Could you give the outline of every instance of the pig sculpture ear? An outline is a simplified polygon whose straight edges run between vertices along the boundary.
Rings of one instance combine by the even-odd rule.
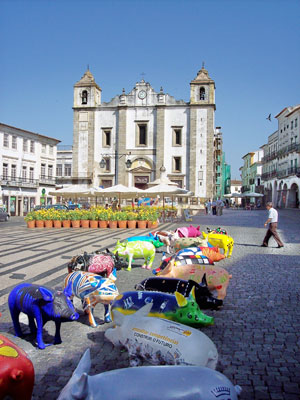
[[[122,325],[124,321],[125,316],[120,311],[113,309],[115,310],[112,310],[113,321],[115,325],[119,326],[123,326]]]
[[[187,305],[187,303],[188,303],[186,298],[180,293],[178,292],[176,292],[174,293],[177,301],[177,303],[179,307],[183,307]]]
[[[204,239],[207,237],[207,234],[203,231],[202,230],[202,235]]]
[[[205,273],[202,278],[202,283],[201,281],[202,285],[203,285],[207,286],[206,273]]]
[[[195,297],[195,287],[194,285],[190,293],[189,298],[189,299],[193,301],[194,299],[194,302],[196,298]]]
[[[71,395],[73,399],[86,399],[88,396],[88,390],[89,392],[88,385],[88,375],[85,373],[81,375],[81,377],[76,381],[72,381]]]
[[[85,373],[89,373],[91,366],[90,351],[89,347],[85,352],[81,359],[80,359],[79,363],[76,368],[73,374],[79,377]]]
[[[152,301],[151,303],[148,303],[141,308],[133,314],[131,315],[138,318],[142,318],[148,316],[149,313],[153,305]]]
[[[70,280],[67,286],[64,290],[63,292],[67,297],[71,297],[72,295],[72,283]]]
[[[39,290],[44,301],[45,301],[49,302],[54,300],[54,297],[52,292],[46,288],[42,287],[40,287]]]

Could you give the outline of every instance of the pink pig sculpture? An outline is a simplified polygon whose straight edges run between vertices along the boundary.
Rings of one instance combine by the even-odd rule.
[[[205,273],[206,275],[207,285],[209,290],[216,290],[218,295],[218,299],[224,299],[227,293],[227,289],[229,282],[232,277],[224,268],[213,265],[207,263],[199,264],[194,264],[186,263],[182,260],[171,259],[167,267],[157,274],[157,276],[187,280],[193,280],[200,284]]]
[[[174,232],[178,233],[179,237],[196,237],[201,236],[200,226],[199,225],[196,229],[194,226],[190,225],[189,227],[183,227],[179,228]]]

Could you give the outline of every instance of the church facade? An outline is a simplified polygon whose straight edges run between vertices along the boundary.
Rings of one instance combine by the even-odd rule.
[[[102,92],[89,69],[74,86],[74,103],[73,158],[72,181],[90,186],[110,186],[120,183],[128,186],[147,187],[147,183],[160,177],[162,172],[181,187],[193,191],[195,196],[202,198],[210,198],[214,196],[215,173],[214,140],[216,131],[214,122],[215,108],[215,83],[209,76],[208,72],[203,66],[194,80],[190,81],[190,101],[177,100],[164,92],[162,87],[158,93],[148,82],[142,80],[127,94],[123,88],[122,94],[116,96],[109,102],[102,102]]]

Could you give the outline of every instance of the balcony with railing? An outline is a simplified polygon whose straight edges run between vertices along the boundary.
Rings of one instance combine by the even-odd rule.
[[[278,150],[278,155],[277,153],[278,158],[281,157],[282,157],[292,152],[300,152],[300,144],[294,143],[291,144],[282,148]]]
[[[267,173],[263,173],[261,176],[262,180],[265,181],[271,179],[272,179],[277,176],[277,174],[276,170],[274,170],[272,171]]]
[[[39,186],[39,181],[35,179],[27,178],[19,178],[12,176],[3,175],[1,176],[0,177],[0,184],[3,186],[19,187],[30,188],[35,188]]]
[[[250,186],[246,185],[245,185],[241,187],[241,191],[242,193],[250,191]]]
[[[55,177],[51,176],[41,175],[39,181],[40,184],[49,185],[55,185],[56,182]]]
[[[264,163],[265,163],[274,159],[277,158],[277,154],[278,154],[277,152],[273,152],[269,154],[263,157],[262,156],[261,162]]]

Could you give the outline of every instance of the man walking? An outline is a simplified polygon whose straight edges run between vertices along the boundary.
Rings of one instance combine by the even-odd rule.
[[[276,241],[278,246],[276,247],[279,248],[284,247],[283,243],[281,241],[277,232],[278,214],[277,209],[276,211],[273,207],[272,202],[268,202],[266,206],[267,209],[269,213],[268,214],[268,218],[264,225],[266,227],[269,223],[268,229],[262,244],[261,247],[268,247],[268,243],[271,236],[274,236],[275,241]]]

